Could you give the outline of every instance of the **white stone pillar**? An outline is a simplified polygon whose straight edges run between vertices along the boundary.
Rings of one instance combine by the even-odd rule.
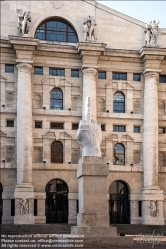
[[[158,91],[157,87],[158,77],[158,73],[156,72],[145,71],[144,75],[145,79],[144,94],[144,122],[143,143],[143,153],[144,175],[144,188],[147,189],[158,189]]]
[[[18,70],[18,74],[17,97],[17,186],[24,187],[28,187],[32,186],[32,101],[31,78],[31,73],[32,67],[30,64],[26,63],[19,63],[17,66]]]
[[[82,119],[85,120],[85,115],[86,97],[90,96],[90,106],[91,110],[92,118],[96,120],[97,112],[96,114],[97,109],[96,104],[96,80],[97,70],[94,68],[86,68],[82,70],[83,74],[83,98],[82,115]]]
[[[71,224],[76,224],[77,222],[77,207],[78,193],[68,193],[68,206],[69,204],[68,211],[69,211],[68,218],[68,223]]]

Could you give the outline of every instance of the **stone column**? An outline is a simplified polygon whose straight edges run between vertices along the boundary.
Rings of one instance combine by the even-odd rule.
[[[146,69],[144,73],[145,80],[144,95],[144,121],[143,144],[143,173],[144,179],[143,183],[142,200],[142,211],[143,217],[142,223],[152,225],[164,225],[163,208],[163,199],[164,201],[163,191],[159,189],[158,182],[158,90],[157,86],[159,74],[158,74],[161,70]],[[156,210],[153,214],[153,203],[155,203],[155,208]]]
[[[69,206],[68,211],[69,209],[68,223],[71,224],[76,224],[77,222],[77,206],[78,194],[76,193],[69,193],[68,196],[68,200]]]
[[[31,77],[31,71],[32,67],[31,64],[24,62],[26,63],[20,63],[17,65],[18,71],[17,97],[17,183],[14,194],[15,200],[15,211],[14,224],[34,224],[34,189],[32,185],[32,100]],[[23,198],[27,198],[27,212],[21,213],[21,206],[20,200]]]
[[[96,106],[96,80],[97,70],[94,68],[86,68],[82,70],[83,74],[83,99],[82,114],[82,118],[84,121],[85,117],[85,109],[86,103],[85,105],[86,97],[90,97],[91,108],[92,118],[96,120],[97,113],[96,112],[97,107]]]
[[[18,70],[18,74],[17,97],[17,186],[24,187],[32,187],[32,101],[31,78],[31,73],[32,67],[30,64],[26,63],[20,63],[17,66]]]
[[[149,71],[145,71],[144,75],[145,79],[144,96],[144,123],[143,144],[143,152],[144,174],[144,188],[153,189],[158,189],[158,135],[158,91],[157,87],[158,77],[158,73],[156,72]]]

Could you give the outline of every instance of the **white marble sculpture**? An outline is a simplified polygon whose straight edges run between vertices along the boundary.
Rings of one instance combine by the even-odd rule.
[[[21,36],[28,35],[29,30],[30,26],[31,19],[30,12],[28,11],[23,11],[22,9],[18,9],[16,10],[17,12],[17,19],[18,17],[17,23],[18,35]]]
[[[158,201],[154,200],[152,202],[151,200],[150,207],[151,211],[150,209],[151,212],[151,216],[153,217],[156,217],[157,215],[157,202]]]
[[[156,47],[158,44],[159,27],[159,22],[156,22],[155,19],[152,23],[152,21],[148,24],[146,25],[145,36],[145,46],[147,47],[151,46],[152,47]]]
[[[91,120],[90,101],[90,97],[87,97],[86,100],[85,116],[86,120],[81,120],[79,124],[79,128],[77,132],[77,136],[76,137],[79,144],[83,149],[82,150],[82,156],[97,156],[101,157],[101,151],[100,146],[102,138],[101,125],[96,122],[96,120],[92,119]]]
[[[97,39],[95,28],[96,24],[96,22],[94,18],[90,16],[86,17],[85,16],[83,23],[83,29],[84,37],[84,41],[96,41]]]
[[[28,204],[29,200],[26,198],[21,198],[20,201],[20,215],[22,216],[23,215],[27,215],[29,213],[29,209]]]

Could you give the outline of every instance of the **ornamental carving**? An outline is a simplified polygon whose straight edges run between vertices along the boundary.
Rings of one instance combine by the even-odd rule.
[[[21,72],[29,72],[30,73],[32,69],[32,65],[27,63],[20,63],[16,65],[20,73]]]
[[[159,28],[159,22],[156,22],[155,20],[153,21],[152,21],[148,24],[146,26],[146,30],[144,31],[145,35],[145,46],[148,47],[154,47],[158,46],[158,42]]]
[[[17,12],[17,23],[18,35],[21,36],[28,35],[30,26],[31,19],[30,12],[28,11],[23,11],[22,9],[18,9],[16,10]]]
[[[158,215],[158,201],[156,200],[154,200],[150,202],[150,215],[153,217],[157,217]]]
[[[87,16],[86,18],[85,16],[83,23],[83,27],[84,41],[95,41],[97,40],[96,31],[95,29],[97,24],[96,23],[95,18],[94,20],[93,16]]]
[[[20,214],[21,216],[26,215],[29,213],[29,200],[26,198],[21,198],[20,201]]]

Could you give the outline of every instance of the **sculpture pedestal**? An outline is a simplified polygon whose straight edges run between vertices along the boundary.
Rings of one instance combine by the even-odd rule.
[[[29,184],[23,184],[19,186],[19,185],[16,186],[14,194],[15,202],[15,209],[14,224],[33,224],[35,223],[34,210],[34,201],[35,195],[33,186]],[[21,214],[21,207],[20,200],[23,198],[27,198],[28,202],[28,210],[27,214]]]
[[[109,247],[110,245],[119,246],[133,246],[133,238],[129,237],[117,237],[117,232],[115,227],[109,227],[109,219],[108,206],[107,195],[108,191],[107,184],[107,178],[109,171],[109,165],[106,164],[105,159],[98,157],[86,156],[79,159],[79,166],[77,171],[79,195],[79,212],[77,216],[77,226],[73,226],[71,229],[71,234],[76,235],[84,235],[84,240],[83,247]]]
[[[164,198],[163,191],[159,189],[155,189],[151,188],[152,189],[143,189],[142,194],[142,208],[143,220],[143,224],[150,225],[164,225],[163,208],[163,204]],[[156,210],[156,215],[153,216],[151,207],[151,203],[154,199],[157,203]]]

